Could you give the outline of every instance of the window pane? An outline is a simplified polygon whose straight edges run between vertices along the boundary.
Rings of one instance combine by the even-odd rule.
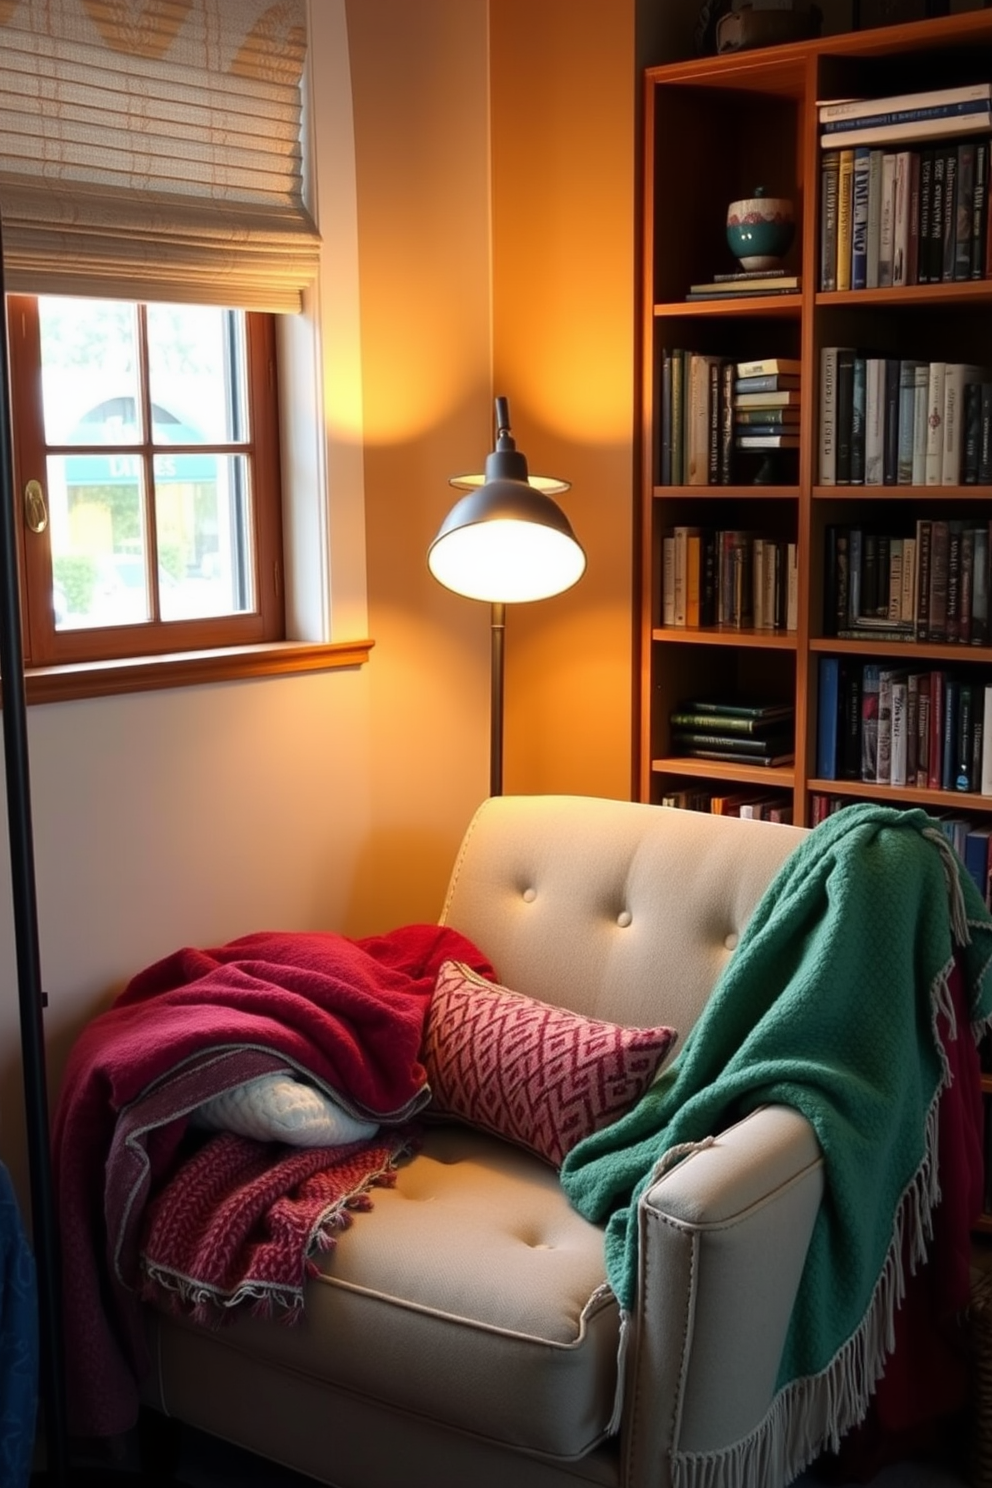
[[[57,630],[127,624],[148,620],[150,612],[145,575],[146,544],[144,527],[143,468],[139,456],[123,454],[48,457],[48,484],[53,573],[53,603]]]
[[[42,380],[45,438],[50,445],[134,444],[141,439],[137,351],[137,308],[133,303],[43,296],[38,300],[42,354]]]
[[[245,612],[255,607],[250,568],[250,511],[247,458],[241,455],[226,456],[207,453],[154,456],[161,616],[165,621]]]
[[[154,444],[210,444],[240,442],[246,439],[246,372],[244,316],[239,312],[212,307],[151,304],[147,308],[149,378]]]

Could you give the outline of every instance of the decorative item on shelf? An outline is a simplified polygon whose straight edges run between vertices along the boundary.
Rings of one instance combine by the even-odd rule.
[[[713,30],[716,53],[721,53],[813,38],[820,34],[822,15],[820,8],[809,0],[731,0],[731,4],[716,21]]]
[[[490,795],[502,794],[505,603],[551,598],[573,586],[585,571],[586,557],[565,514],[549,494],[568,491],[570,482],[551,477],[530,476],[525,456],[517,450],[510,431],[508,399],[495,398],[497,435],[495,449],[487,456],[484,479],[474,475],[452,477],[451,484],[467,492],[448,513],[428,551],[428,567],[435,578],[447,588],[466,597],[491,603]]]
[[[787,198],[766,196],[765,187],[758,185],[752,197],[731,202],[727,212],[726,229],[728,245],[746,271],[768,270],[777,268],[792,244],[795,232],[793,202]]]

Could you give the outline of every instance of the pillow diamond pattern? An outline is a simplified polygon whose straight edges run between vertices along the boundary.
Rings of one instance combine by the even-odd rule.
[[[591,1018],[532,999],[481,978],[459,962],[445,962],[439,971],[428,1016],[424,1059],[432,1092],[431,1110],[459,1118],[519,1144],[556,1166],[579,1140],[612,1122],[644,1093],[677,1035],[671,1027],[631,1028]]]

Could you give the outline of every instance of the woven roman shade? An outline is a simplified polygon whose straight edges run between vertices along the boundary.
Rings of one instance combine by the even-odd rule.
[[[304,203],[302,142],[303,80],[307,46],[305,0],[7,0],[0,0],[0,199],[7,289],[25,293],[61,293],[218,304],[260,310],[299,310],[302,289],[315,274],[320,239]]]

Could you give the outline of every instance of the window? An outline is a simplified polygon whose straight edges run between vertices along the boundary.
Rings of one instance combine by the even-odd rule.
[[[15,484],[22,534],[25,651],[28,666],[101,661],[278,640],[283,636],[281,529],[273,318],[262,313],[212,307],[50,295],[8,297],[12,417],[15,434]]]

